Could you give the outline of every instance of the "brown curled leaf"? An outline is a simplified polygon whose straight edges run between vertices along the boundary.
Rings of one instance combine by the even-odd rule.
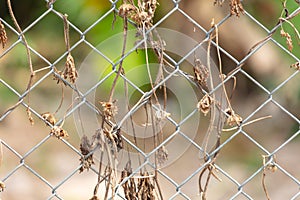
[[[109,102],[105,102],[99,101],[99,103],[100,103],[102,107],[103,113],[106,119],[110,120],[112,118],[117,114],[118,110],[117,106],[115,104],[116,101]]]
[[[290,66],[292,68],[297,69],[295,70],[300,70],[300,61],[299,61],[295,63]]]
[[[7,38],[8,40],[7,35],[7,34],[4,26],[0,20],[0,43],[2,43],[2,48],[4,48],[7,43]]]
[[[242,118],[242,117],[237,114],[231,109],[227,109],[226,113],[230,116],[228,117],[226,123],[228,124],[226,125],[232,126],[236,126],[234,125],[240,126],[240,123],[241,125],[243,119]]]
[[[166,150],[165,146],[163,146],[159,148],[157,153],[157,157],[158,163],[160,166],[164,164],[168,159],[168,154],[169,156],[167,149]]]
[[[207,67],[201,63],[200,59],[195,59],[195,64],[193,68],[194,70],[195,79],[197,83],[200,87],[206,91],[208,91],[208,86],[207,82],[209,77],[209,71]]]
[[[134,13],[138,12],[137,11],[137,8],[131,4],[125,3],[126,4],[122,4],[119,8],[119,12],[118,14],[122,17],[132,17]]]
[[[241,4],[240,0],[230,0],[230,14],[233,15],[237,15],[235,16],[240,17],[241,14],[244,14],[244,9],[242,3]]]
[[[211,106],[212,102],[212,98],[207,94],[198,102],[197,106],[198,110],[202,112],[206,117],[207,113],[209,113]]]
[[[68,77],[71,82],[71,83],[75,83],[75,82],[78,77],[78,73],[75,67],[75,64],[74,59],[70,53],[69,53],[67,57],[67,61],[66,59],[64,74],[63,72],[64,77]]]
[[[101,200],[95,195],[90,199],[88,200]]]
[[[214,5],[222,6],[222,4],[223,4],[225,0],[215,0],[214,3]]]
[[[92,149],[92,145],[90,141],[89,140],[85,134],[81,139],[80,148],[81,154],[85,157],[82,157],[79,159],[81,164],[81,166],[79,170],[79,173],[83,172],[86,168],[87,172],[94,163],[93,157],[93,153],[91,153]],[[91,155],[88,155],[89,154]]]
[[[285,32],[282,28],[280,32],[281,37],[284,37],[286,39],[286,43],[290,52],[291,51],[293,50],[293,46],[292,42],[293,42],[291,37],[289,33]]]
[[[49,123],[53,126],[55,125],[57,121],[56,120],[54,116],[54,115],[49,112],[45,112],[47,113],[43,113],[41,116]],[[48,125],[47,122],[46,125]]]
[[[0,192],[3,192],[6,187],[4,183],[5,182],[0,181]]]
[[[59,126],[53,126],[55,127],[51,128],[50,133],[51,134],[59,139],[69,137],[68,133],[66,132],[68,131],[66,131]]]
[[[26,110],[27,115],[30,123],[32,125],[34,125],[34,120],[32,116],[32,114],[29,108],[29,106]]]

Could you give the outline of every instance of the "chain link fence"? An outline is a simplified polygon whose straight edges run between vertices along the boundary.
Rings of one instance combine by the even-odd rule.
[[[133,2],[108,1],[90,2],[92,6],[81,8],[89,18],[81,18],[78,10],[71,12],[73,2],[45,1],[45,6],[30,23],[17,28],[18,20],[2,17],[1,40],[4,47],[0,54],[1,128],[0,136],[1,142],[1,199],[229,199],[300,199],[299,140],[300,111],[299,102],[299,51],[297,26],[300,8],[296,1],[284,1],[281,13],[271,19],[257,19],[255,13],[262,9],[262,13],[267,12],[272,3],[257,2],[256,6],[246,1],[165,1],[158,4],[154,0]],[[28,59],[33,63],[31,71],[27,66]],[[267,25],[268,20],[278,24],[274,26]]]

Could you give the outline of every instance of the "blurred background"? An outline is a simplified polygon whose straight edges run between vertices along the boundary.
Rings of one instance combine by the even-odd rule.
[[[231,199],[238,191],[238,185],[224,174],[228,174],[243,186],[243,190],[254,199],[266,199],[261,182],[262,172],[258,170],[262,167],[262,155],[267,154],[258,144],[271,153],[276,151],[276,162],[279,166],[276,172],[267,171],[266,182],[271,199],[300,199],[299,186],[300,174],[298,153],[300,149],[299,140],[300,96],[299,73],[289,65],[299,62],[300,54],[299,39],[289,24],[282,24],[285,31],[291,35],[294,47],[290,54],[284,38],[280,37],[280,30],[245,62],[243,69],[245,73],[236,73],[237,86],[231,100],[234,110],[244,119],[249,121],[262,116],[272,115],[271,119],[260,121],[244,127],[242,132],[223,132],[221,141],[227,143],[223,147],[216,163],[225,173],[217,173],[223,181],[212,180],[206,199]],[[91,197],[98,176],[92,171],[78,174],[79,156],[72,148],[79,149],[80,138],[72,117],[67,117],[64,127],[69,133],[66,143],[53,137],[49,138],[49,127],[34,115],[35,123],[32,127],[27,119],[25,106],[19,106],[0,122],[0,138],[3,142],[0,171],[0,180],[4,180],[6,188],[0,195],[1,199],[87,199]],[[113,5],[109,0],[58,0],[53,4],[53,8],[48,8],[46,2],[41,0],[29,0],[23,1],[11,0],[16,18],[30,46],[37,53],[32,53],[32,58],[34,70],[42,69],[52,63],[61,71],[64,66],[66,56],[62,56],[66,51],[63,22],[56,12],[67,14],[70,22],[70,42],[76,67],[80,66],[95,47],[114,35],[123,32],[123,20],[112,11]],[[225,75],[235,68],[238,62],[243,60],[253,45],[265,38],[269,34],[262,26],[270,30],[275,27],[283,11],[282,1],[261,0],[243,1],[244,8],[247,13],[239,18],[235,16],[227,18],[230,10],[227,0],[222,6],[215,6],[211,0],[180,1],[178,4],[171,0],[159,1],[153,23],[161,22],[158,27],[173,29],[187,35],[200,43],[206,36],[200,26],[208,32],[213,17],[216,23],[226,20],[219,27],[220,46],[225,50],[221,54],[223,68]],[[21,95],[26,89],[30,74],[27,62],[26,49],[18,40],[18,36],[8,25],[14,27],[5,1],[0,1],[0,17],[6,28],[8,40],[5,48],[0,50],[0,115],[18,101],[18,96],[7,86],[8,84]],[[40,114],[47,112],[55,112],[62,96],[61,87],[54,81],[52,76],[47,76],[30,94],[30,106]],[[173,163],[161,171],[180,185],[185,180],[200,167],[200,163],[194,162],[199,156],[199,150],[192,146]],[[199,199],[198,177],[196,174],[179,189],[192,199]],[[129,56],[123,61],[128,71],[134,66],[145,64],[145,55],[143,51]],[[72,89],[65,86],[63,106],[55,116],[60,120],[72,103]],[[160,179],[165,199],[171,198],[176,192],[176,187],[162,175]],[[109,78],[97,92],[98,99],[106,102],[111,85],[113,79]],[[286,6],[290,14],[300,6],[294,1],[288,0]],[[36,73],[35,84],[49,72],[49,68]],[[203,131],[198,131],[193,139],[198,144],[202,144]],[[110,55],[116,61],[120,56],[119,49],[115,51],[112,44]],[[179,68],[192,75],[192,68],[188,63],[184,63]],[[300,17],[298,16],[290,20],[296,28],[300,27]],[[213,46],[211,55],[217,64],[216,50]],[[144,78],[137,74],[132,76],[132,81]],[[237,195],[235,199],[248,199],[243,194]],[[52,192],[53,188],[60,197],[51,197]],[[77,30],[84,32],[84,40],[89,42],[80,42],[83,38]],[[179,45],[184,45],[185,41],[174,41]],[[111,64],[103,59],[103,65],[108,66]],[[151,53],[149,61],[156,60]],[[135,29],[134,25],[129,25],[130,31]],[[170,126],[170,133],[174,132],[174,127]],[[174,199],[186,199],[179,195]],[[234,139],[226,140],[236,133]],[[122,3],[116,2],[117,9]],[[227,88],[232,88],[231,82]]]

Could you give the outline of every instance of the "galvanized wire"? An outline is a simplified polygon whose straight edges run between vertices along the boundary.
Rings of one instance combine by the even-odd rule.
[[[175,137],[181,137],[197,150],[205,153],[210,156],[228,146],[234,139],[240,136],[244,136],[247,140],[247,142],[259,149],[268,159],[264,166],[262,165],[241,181],[236,178],[236,175],[226,171],[218,162],[214,164],[215,169],[224,177],[235,185],[231,196],[227,199],[237,199],[241,196],[247,199],[254,199],[249,191],[244,188],[253,180],[260,176],[269,165],[273,165],[291,181],[295,183],[300,189],[300,174],[293,174],[285,167],[289,164],[282,161],[278,164],[274,159],[276,154],[287,147],[291,142],[299,139],[300,129],[299,109],[292,112],[288,109],[284,105],[274,98],[274,94],[285,86],[289,87],[288,83],[295,79],[299,80],[299,70],[292,73],[283,81],[274,88],[270,89],[266,88],[254,75],[239,67],[244,63],[268,43],[272,42],[278,48],[284,51],[285,56],[299,62],[300,58],[289,50],[272,37],[261,43],[257,46],[248,54],[238,61],[233,55],[224,48],[219,47],[221,53],[227,56],[238,69],[229,75],[224,81],[226,84],[233,76],[242,75],[258,87],[267,97],[260,105],[244,118],[243,123],[215,149],[211,152],[204,152],[203,147],[196,142],[183,131],[181,129],[185,122],[198,112],[196,108],[185,117],[178,122],[170,116],[166,118],[172,125],[176,127],[173,133],[148,153],[145,152],[128,138],[122,135],[124,141],[128,143],[135,151],[140,153],[143,161],[140,166],[133,170],[133,176],[146,166],[156,169],[155,164],[150,161],[151,156],[158,152],[160,148],[168,143]],[[76,26],[74,22],[68,21],[70,28],[80,35],[80,39],[69,48],[71,52],[76,48],[80,48],[80,44],[86,44],[89,48],[107,61],[112,67],[112,71],[96,83],[86,91],[80,91],[76,86],[65,80],[64,81],[67,88],[72,90],[77,95],[76,102],[73,107],[66,112],[64,118],[68,118],[82,107],[86,106],[97,115],[101,114],[97,108],[97,105],[86,98],[91,94],[94,93],[96,89],[114,75],[117,71],[117,66],[141,45],[145,42],[142,40],[136,43],[134,47],[123,56],[115,61],[112,60],[87,39],[86,34],[108,16],[117,12],[117,4],[120,1],[109,1],[112,7],[87,28],[83,30]],[[272,150],[260,143],[258,139],[260,136],[253,137],[244,127],[244,123],[248,122],[266,107],[269,103],[273,103],[281,112],[286,114],[292,122],[298,124],[298,129],[281,144],[276,148]],[[48,134],[35,145],[32,146],[26,153],[22,155],[3,139],[1,141],[2,148],[10,152],[19,160],[19,164],[15,165],[14,168],[2,175],[1,180],[5,183],[22,168],[25,168],[51,190],[47,199],[65,199],[60,194],[59,189],[77,174],[81,166],[79,162],[77,167],[63,177],[60,177],[60,182],[55,184],[50,182],[34,169],[39,166],[31,166],[26,163],[27,159],[43,145],[49,141],[52,136]],[[198,45],[194,47],[184,56],[177,62],[167,52],[163,52],[165,57],[177,67],[170,73],[157,85],[155,89],[160,87],[174,76],[181,76],[193,83],[191,77],[179,67],[189,56],[193,55],[196,50],[209,40],[210,35],[215,29],[207,30],[180,7],[181,1],[173,1],[174,7],[160,19],[156,20],[154,24],[147,33],[152,31],[159,26],[175,12],[182,14],[186,20],[190,22],[204,33],[205,37]],[[22,99],[21,106],[28,108],[37,119],[47,123],[35,105],[29,105],[23,98],[31,92],[37,89],[42,82],[54,76],[60,76],[55,72],[54,67],[64,60],[68,53],[67,51],[58,57],[55,61],[51,62],[32,47],[29,42],[29,48],[32,54],[43,60],[48,65],[36,71],[37,73],[43,71],[47,73],[42,76],[26,91],[19,91],[11,84],[5,80],[6,76],[0,75],[0,84],[11,92],[18,99]],[[193,199],[182,188],[198,176],[201,171],[211,162],[211,156],[209,159],[202,163],[180,182],[175,181],[176,177],[170,175],[161,169],[157,169],[158,175],[174,187],[169,190],[173,191],[168,199],[175,199],[179,198],[188,199]],[[112,121],[112,126],[120,128],[138,109],[144,106],[154,90],[144,92],[134,82],[124,75],[120,74],[120,79],[124,80],[132,87],[142,95],[143,102],[130,110],[120,121],[115,124]],[[0,58],[2,58],[9,54],[19,44],[24,44],[21,36],[15,28],[2,18],[0,18],[1,21],[10,32],[15,35],[18,39],[9,46],[1,53]],[[60,12],[55,9],[55,0],[47,10],[25,28],[22,33],[26,35],[30,30],[43,20],[50,13],[62,18]],[[256,26],[262,28],[267,35],[280,28],[280,23],[270,30],[261,23],[252,15],[246,11],[242,17],[254,22]],[[67,139],[61,138],[61,143],[75,153],[72,159],[77,160],[83,156],[79,149],[79,144],[75,145],[70,143]],[[116,195],[118,198],[125,199],[124,195],[121,191],[123,182],[129,181],[129,177],[121,182],[116,186]],[[232,17],[228,14],[216,24],[220,28]],[[12,110],[0,115],[0,122],[5,120],[16,110]],[[208,92],[213,95],[218,89],[222,88],[222,84],[220,83]],[[299,191],[291,195],[291,199],[297,199],[300,195]],[[98,172],[96,168],[92,166],[91,170],[96,176]],[[198,186],[193,185],[196,194],[198,191]],[[61,123],[65,120],[61,118],[57,124]],[[290,15],[299,11],[299,7]],[[216,47],[216,43],[212,40],[212,45]],[[10,190],[9,187],[4,190],[4,193]],[[2,138],[4,133],[1,132],[0,139]],[[292,152],[297,156],[298,152]],[[191,162],[194,162],[194,158],[191,158]],[[159,110],[155,105],[154,109]]]

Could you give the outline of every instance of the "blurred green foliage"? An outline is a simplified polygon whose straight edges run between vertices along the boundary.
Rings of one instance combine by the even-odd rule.
[[[110,10],[111,12],[96,25],[85,33],[85,38],[95,47],[116,34],[123,32],[123,22],[121,18],[116,16],[112,9],[112,5],[109,1],[89,0],[57,0],[53,5],[55,10],[68,15],[69,21],[77,27],[80,31],[85,32],[89,27]],[[50,13],[30,29],[25,35],[30,45],[49,61],[53,62],[61,56],[66,50],[63,34],[63,22],[61,18],[54,13]],[[277,22],[283,8],[281,1],[265,0],[266,1],[256,0],[244,1],[246,10],[267,27],[271,29]],[[40,16],[47,11],[46,1],[38,0],[29,0],[23,1],[11,0],[16,17],[22,29],[34,22]],[[25,50],[21,44],[12,50],[12,55],[5,55],[10,62],[5,62],[5,66],[0,67],[0,73],[9,76],[14,75],[15,69],[28,68]],[[127,71],[131,70],[133,67],[145,64],[145,54],[141,49],[138,53],[134,52],[125,59],[124,64]],[[78,67],[92,49],[82,45],[72,52]],[[299,57],[300,48],[293,29],[287,23],[282,26],[293,37],[294,47],[293,52]],[[14,27],[8,11],[6,1],[1,1],[0,4],[1,17]],[[71,26],[70,33],[71,46],[80,40],[81,36]],[[109,54],[115,63],[120,57],[120,51],[113,48],[115,44],[111,44]],[[34,68],[37,69],[46,66],[46,63],[36,56],[33,55]],[[280,36],[279,31],[274,34],[273,38],[287,48],[285,39]],[[294,1],[288,0],[287,7],[290,13],[299,6]],[[12,32],[8,30],[9,44],[13,44],[18,38]],[[300,21],[298,16],[291,20],[296,27],[300,27]],[[155,15],[160,17],[165,10],[158,5],[157,15]],[[109,90],[113,78],[109,78],[104,89]],[[57,69],[64,65],[63,60],[57,64]],[[155,57],[151,53],[149,62],[155,61]],[[28,74],[24,74],[24,80],[28,81]],[[147,76],[135,76],[136,79],[141,79]],[[131,40],[129,42],[131,47],[135,40]],[[131,24],[128,29],[135,29]],[[116,6],[120,6],[121,0]],[[110,71],[106,71],[105,75]],[[166,2],[161,3],[166,5]]]
[[[253,0],[251,1],[245,1],[247,13],[248,12],[256,18],[256,19],[270,30],[277,24],[279,17],[285,17],[285,13],[283,10],[283,4],[284,0],[277,1],[271,0],[263,0],[265,1],[257,0]],[[283,25],[284,30],[290,34],[292,38],[294,47],[292,53],[299,57],[300,55],[300,40],[298,40],[295,31],[289,24],[285,23]],[[294,0],[286,0],[286,6],[289,15],[294,12],[299,6]],[[280,30],[277,30],[273,37],[277,41],[288,50],[285,38],[280,36]],[[294,25],[298,30],[300,26],[300,15],[290,20]],[[289,58],[291,57],[286,57]]]

